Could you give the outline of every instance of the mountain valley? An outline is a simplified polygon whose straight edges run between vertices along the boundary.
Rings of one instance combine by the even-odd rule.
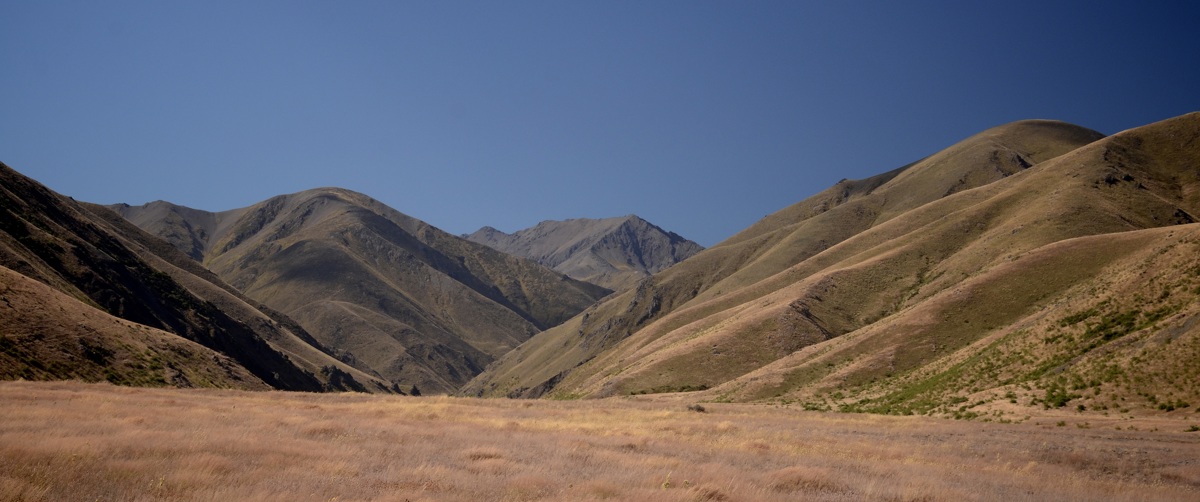
[[[773,214],[707,250],[636,217],[550,221],[510,234],[486,227],[466,237],[453,236],[357,192],[329,187],[281,196],[241,209],[213,213],[164,202],[101,207],[57,195],[4,165],[0,273],[4,288],[3,378],[104,380],[125,384],[361,391],[571,399],[652,394],[712,402],[767,402],[823,410],[1015,420],[1033,409],[1144,415],[1189,412],[1199,405],[1200,301],[1200,114],[1193,113],[1108,136],[1063,122],[1030,119],[989,129],[906,166],[860,180],[848,180]]]

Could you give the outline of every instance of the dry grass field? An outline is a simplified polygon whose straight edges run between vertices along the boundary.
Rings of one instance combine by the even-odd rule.
[[[704,404],[704,412],[688,410],[689,402],[660,397],[573,401],[548,401],[132,388],[72,382],[0,382],[0,500],[665,500],[1200,500],[1200,433],[1187,420],[1119,419],[1075,423],[1068,414],[1034,417],[1018,425],[940,419],[809,412],[768,405]]]

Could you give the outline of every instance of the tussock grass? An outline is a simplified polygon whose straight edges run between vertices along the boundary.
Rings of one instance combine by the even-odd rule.
[[[6,382],[0,386],[0,500],[715,500],[1195,500],[1200,494],[1200,475],[1192,463],[1200,453],[1200,437],[1181,428],[1154,432],[1090,428],[972,423],[916,417],[822,414],[762,405],[708,404],[705,413],[693,413],[680,403],[636,398],[578,401],[522,401],[449,398],[125,388],[105,384]]]

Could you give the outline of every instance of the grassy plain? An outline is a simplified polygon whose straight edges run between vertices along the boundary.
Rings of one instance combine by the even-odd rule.
[[[1019,424],[980,423],[942,419],[811,412],[769,405],[703,404],[705,411],[694,411],[678,396],[575,401],[528,401],[487,399],[132,388],[73,382],[0,382],[0,500],[676,500],[1197,500],[1200,496],[1200,432],[1189,432],[1200,420],[1116,418],[1081,422],[1064,413],[1036,417]]]

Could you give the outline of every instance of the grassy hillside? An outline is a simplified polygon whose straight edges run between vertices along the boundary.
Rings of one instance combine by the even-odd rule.
[[[1025,361],[1015,375],[978,378],[965,388],[1006,396],[1013,385],[1019,407],[1063,404],[1058,387],[1078,387],[1078,379],[1063,375],[1076,365],[1091,392],[1108,390],[1095,384],[1097,363],[1074,359],[1082,353],[1113,354],[1110,363],[1136,366],[1152,353],[1166,359],[1164,368],[1185,365],[1195,332],[1186,308],[1191,285],[1172,282],[1172,302],[1132,301],[1107,277],[1149,261],[1143,277],[1167,283],[1188,256],[1151,250],[1186,248],[1188,228],[1136,231],[1193,222],[1200,185],[1200,151],[1193,142],[1200,134],[1200,115],[1192,114],[1095,141],[1097,134],[1065,124],[1041,121],[1015,123],[982,133],[910,166],[863,181],[844,183],[772,216],[723,243],[655,277],[644,287],[609,301],[526,344],[469,386],[468,393],[578,397],[696,390],[703,399],[801,401],[818,408],[894,412],[968,413],[959,403],[975,404],[981,397],[953,392],[963,384],[933,370],[981,357],[994,366],[1014,367],[1013,360],[979,354],[1002,338],[1008,348],[1037,314],[1056,322],[1094,309],[1096,318],[1070,325],[1083,333],[1058,338],[1061,347]],[[1152,412],[1163,399],[1198,400],[1193,391],[1174,384],[1144,383],[1085,406]],[[1060,311],[1082,291],[1102,292],[1094,305]],[[1127,377],[1146,381],[1167,370],[1135,369]],[[1171,350],[1156,348],[1164,331],[1174,332]],[[1115,406],[1137,394],[1155,394],[1136,405]],[[574,342],[582,348],[556,352],[553,347]],[[936,392],[923,390],[931,378],[939,382]],[[1104,330],[1118,322],[1120,335]],[[1130,294],[1158,298],[1145,291]]]
[[[941,293],[882,322],[801,351],[711,391],[720,399],[762,399],[803,402],[811,408],[892,413],[930,413],[1016,419],[1028,413],[1028,407],[1065,408],[1077,411],[1148,414],[1186,409],[1198,397],[1191,383],[1199,376],[1193,363],[1200,354],[1200,339],[1196,325],[1200,278],[1190,270],[1199,269],[1200,224],[1074,239],[1046,246]],[[1162,269],[1188,272],[1162,276]]]
[[[495,395],[535,395],[547,388],[546,382],[595,357],[657,320],[672,317],[647,338],[736,306],[760,296],[764,289],[747,289],[755,283],[789,269],[855,235],[884,222],[907,209],[1023,171],[1032,164],[1072,150],[1101,137],[1099,133],[1060,122],[1024,121],[987,130],[921,161],[863,180],[845,180],[814,196],[771,215],[729,239],[651,278],[637,289],[612,298],[573,321],[543,335],[505,359],[465,389],[469,393]],[[737,371],[755,367],[761,362],[752,362],[731,369]],[[800,279],[793,274],[782,279],[786,283]],[[769,358],[785,355],[786,346]],[[683,313],[675,312],[685,305],[692,307]],[[563,352],[552,348],[559,346],[570,347]]]

